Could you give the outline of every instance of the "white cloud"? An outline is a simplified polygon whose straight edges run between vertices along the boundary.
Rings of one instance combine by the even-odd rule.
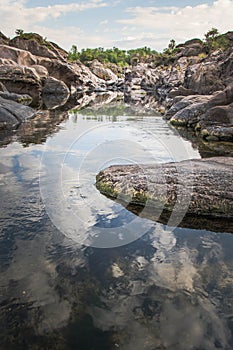
[[[117,22],[124,25],[137,27],[137,31],[135,31],[135,35],[140,41],[140,30],[153,32],[158,35],[160,33],[170,38],[174,38],[178,43],[194,37],[198,37],[202,38],[207,31],[213,27],[217,27],[221,33],[232,29],[233,0],[216,0],[210,5],[204,3],[196,6],[176,7],[175,6],[169,7],[140,7],[128,8],[127,11],[130,15],[130,18],[117,20]],[[161,49],[167,46],[168,42],[164,40],[160,40],[155,42],[157,49]],[[135,37],[135,43],[137,40]]]
[[[49,40],[55,42],[63,48],[67,50],[71,48],[73,44],[77,45],[78,49],[86,47],[92,47],[92,48],[101,46],[102,47],[111,47],[113,42],[109,39],[103,36],[103,31],[98,35],[90,35],[86,33],[78,27],[71,26],[67,27],[63,27],[59,29],[52,29],[44,26],[35,26],[34,31],[40,34],[45,37]]]
[[[113,0],[110,2],[106,0],[82,0],[67,4],[57,4],[49,6],[29,7],[29,0],[1,0],[0,5],[0,17],[1,29],[3,33],[10,36],[14,35],[15,29],[21,28],[25,31],[34,31],[48,38],[48,40],[54,41],[67,50],[74,44],[80,48],[87,47],[111,47],[115,46],[126,49],[145,46],[149,46],[155,49],[161,50],[168,46],[170,39],[175,39],[177,43],[196,37],[203,38],[205,33],[214,26],[222,33],[232,29],[233,0],[217,0],[210,4],[204,3],[199,5],[182,7],[178,6],[164,6],[160,7],[150,6],[146,6],[128,7],[125,14],[128,18],[117,19],[119,12],[114,13],[114,11],[109,12],[109,18],[103,17],[93,23],[89,16],[87,19],[90,23],[88,30],[83,31],[78,25],[69,23],[68,15],[74,13],[81,13],[82,21],[86,19],[86,11],[90,9],[97,9],[116,5],[117,0]],[[122,12],[125,6],[131,2],[129,1],[122,2]],[[59,26],[57,19],[62,17]],[[179,3],[177,0],[173,3]],[[60,25],[62,21],[64,25]]]
[[[33,31],[36,26],[43,21],[51,19],[55,19],[63,15],[70,13],[79,12],[91,9],[99,8],[107,6],[107,3],[101,0],[89,0],[88,2],[82,3],[58,4],[47,6],[41,7],[26,7],[27,2],[29,1],[23,0],[16,1],[12,0],[1,0],[0,7],[0,17],[1,29],[5,34],[9,35],[13,35],[16,28],[21,28],[25,30]]]
[[[100,25],[107,25],[109,22],[107,19],[102,21],[101,20]]]

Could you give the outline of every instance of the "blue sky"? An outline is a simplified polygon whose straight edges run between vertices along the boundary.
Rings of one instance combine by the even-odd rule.
[[[171,39],[175,39],[179,43],[194,37],[202,38],[209,29],[216,27],[222,33],[233,29],[232,19],[233,15],[233,0],[150,0],[85,0],[50,0],[34,1],[24,0],[1,0],[0,9],[0,30],[6,35],[12,37],[18,27],[26,32],[36,32],[57,43],[68,51],[74,43],[79,49],[89,47],[117,47],[125,49],[147,46],[160,51],[166,47]]]

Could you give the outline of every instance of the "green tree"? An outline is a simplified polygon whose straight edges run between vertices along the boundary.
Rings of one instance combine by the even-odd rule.
[[[210,29],[205,35],[205,46],[207,53],[209,53],[214,50],[218,48],[219,48],[218,42],[217,39],[219,35],[219,33],[218,29],[214,28]]]
[[[205,35],[205,37],[206,41],[210,40],[214,40],[219,34],[219,33],[218,29],[214,28],[212,28],[212,29],[208,31]]]
[[[24,30],[20,29],[16,29],[15,32],[16,35],[22,36],[24,34]]]
[[[171,39],[169,44],[168,47],[169,50],[172,51],[176,48],[176,43],[174,39]]]

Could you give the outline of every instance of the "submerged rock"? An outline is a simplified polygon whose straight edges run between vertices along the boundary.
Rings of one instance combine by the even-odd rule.
[[[233,172],[233,158],[229,157],[216,157],[198,160],[189,160],[175,163],[171,163],[150,165],[131,165],[111,166],[98,174],[96,180],[96,185],[100,192],[125,204],[151,208],[162,216],[163,212],[168,213],[172,213],[174,209],[178,204],[178,215],[184,210],[184,214],[205,217],[213,217],[217,218],[222,217],[229,219],[233,219],[233,192],[232,188]]]

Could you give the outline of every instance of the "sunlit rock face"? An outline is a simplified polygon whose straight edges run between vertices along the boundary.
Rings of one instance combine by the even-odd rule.
[[[136,205],[144,207],[153,208],[156,215],[163,217],[163,211],[169,212],[178,217],[182,214],[181,220],[186,215],[195,215],[207,217],[224,217],[232,220],[233,206],[233,199],[231,190],[226,192],[226,186],[232,182],[233,165],[233,161],[231,157],[217,157],[198,160],[190,160],[177,163],[173,163],[150,165],[126,165],[112,166],[103,170],[97,175],[96,186],[102,193],[126,203],[125,205]],[[171,224],[172,227],[172,221],[170,216]]]

